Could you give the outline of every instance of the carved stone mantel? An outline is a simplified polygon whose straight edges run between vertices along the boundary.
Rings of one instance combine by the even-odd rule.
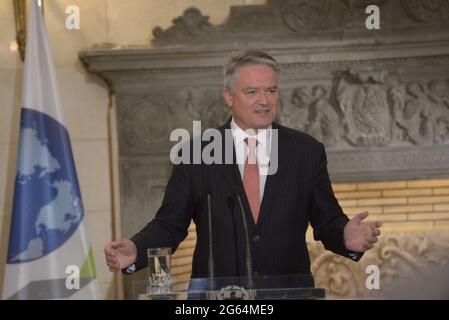
[[[335,0],[271,0],[267,5],[231,7],[231,17],[223,25],[215,26],[196,8],[187,9],[182,16],[175,18],[171,27],[165,30],[155,28],[153,46],[126,47],[113,45],[95,46],[79,53],[89,72],[99,75],[108,83],[110,91],[116,98],[118,127],[122,228],[123,236],[130,236],[141,228],[143,222],[152,219],[162,198],[164,188],[170,174],[169,152],[172,145],[168,139],[173,128],[192,129],[192,120],[202,120],[202,129],[219,126],[230,116],[222,97],[222,67],[225,57],[235,50],[246,48],[260,48],[272,54],[282,65],[281,82],[281,99],[278,118],[280,123],[309,133],[324,143],[327,149],[329,170],[333,182],[449,177],[449,5],[448,1],[386,0],[367,1]],[[381,7],[381,30],[365,30],[364,4],[376,4]]]
[[[281,79],[281,102],[278,121],[285,125],[308,132],[323,142],[328,149],[330,174],[335,182],[348,181],[383,180],[449,176],[449,39],[426,41],[382,44],[350,42],[323,41],[318,46],[313,42],[286,43],[283,47],[267,48],[279,61],[283,68]],[[167,154],[170,148],[169,135],[171,130],[179,127],[191,129],[193,119],[203,121],[203,128],[217,126],[227,119],[229,113],[221,97],[222,80],[221,69],[224,57],[238,47],[232,46],[225,47],[198,45],[193,47],[188,46],[155,48],[96,48],[82,53],[82,59],[87,63],[89,71],[100,75],[110,84],[110,88],[117,98],[119,126],[120,155],[125,157],[134,154]]]

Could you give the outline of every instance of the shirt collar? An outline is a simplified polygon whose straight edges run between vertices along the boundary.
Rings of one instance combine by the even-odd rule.
[[[232,131],[233,136],[235,140],[235,143],[238,144],[245,140],[245,139],[250,137],[254,138],[254,136],[251,136],[246,133],[243,129],[241,129],[235,121],[233,117],[230,123],[230,124]],[[259,144],[263,145],[263,146],[267,147],[267,143],[270,135],[272,126],[270,125],[268,128],[264,129],[259,129],[256,138]]]

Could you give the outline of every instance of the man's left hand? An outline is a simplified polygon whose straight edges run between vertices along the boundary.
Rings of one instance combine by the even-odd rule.
[[[378,241],[378,236],[381,234],[379,229],[382,225],[382,223],[378,221],[368,222],[362,222],[370,214],[366,211],[358,214],[349,221],[346,225],[344,229],[344,240],[346,248],[350,251],[359,252],[363,252],[373,248],[374,244]]]

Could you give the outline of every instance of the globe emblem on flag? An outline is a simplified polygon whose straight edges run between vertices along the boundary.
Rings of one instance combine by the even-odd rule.
[[[19,161],[17,169],[11,235],[8,254],[8,263],[20,263],[38,259],[54,251],[67,241],[81,223],[83,216],[83,208],[69,142],[69,136],[64,126],[54,119],[43,113],[34,110],[23,108],[21,122]]]

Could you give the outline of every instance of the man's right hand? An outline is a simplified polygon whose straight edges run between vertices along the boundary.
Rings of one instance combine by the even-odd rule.
[[[126,268],[135,262],[137,255],[137,249],[135,245],[131,240],[127,239],[121,239],[112,242],[106,245],[104,249],[105,256],[106,260],[106,264],[108,265],[110,271],[115,272],[121,271],[122,269]]]

